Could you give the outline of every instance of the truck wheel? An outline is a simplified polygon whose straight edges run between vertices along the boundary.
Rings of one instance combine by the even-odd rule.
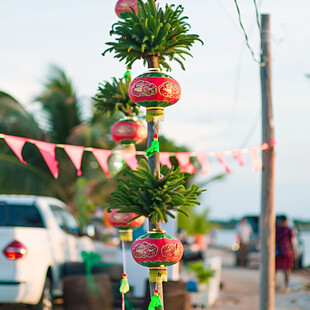
[[[38,304],[36,305],[29,305],[28,308],[30,310],[53,310],[53,303],[51,281],[47,276],[43,290],[42,295]]]

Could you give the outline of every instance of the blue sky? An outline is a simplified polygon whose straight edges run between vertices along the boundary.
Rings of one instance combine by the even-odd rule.
[[[193,151],[219,151],[259,145],[261,141],[261,128],[260,111],[261,107],[259,67],[253,60],[245,45],[245,41],[239,24],[233,0],[182,0],[168,3],[182,4],[192,26],[191,32],[199,34],[205,43],[204,47],[198,43],[192,48],[193,59],[187,59],[185,72],[174,64],[171,75],[177,79],[182,88],[182,97],[176,105],[165,110],[165,120],[160,129],[165,135],[181,144],[186,145]],[[101,53],[106,47],[104,43],[110,40],[109,33],[112,24],[118,20],[114,12],[115,1],[108,0],[74,1],[11,0],[0,2],[0,89],[9,93],[26,105],[30,104],[34,96],[40,91],[50,63],[57,64],[65,69],[85,102],[95,93],[99,82],[122,76],[126,67],[110,54],[102,58]],[[261,12],[271,14],[272,84],[276,144],[276,171],[275,198],[276,210],[300,218],[310,218],[310,141],[309,137],[310,127],[309,117],[310,79],[305,78],[305,73],[310,73],[310,2],[305,0],[257,0]],[[239,167],[234,160],[227,158],[233,172],[223,181],[209,185],[208,190],[202,197],[203,206],[209,206],[211,218],[227,218],[258,213],[260,209],[260,193],[261,173],[252,171],[250,159],[246,157],[247,167]],[[243,22],[249,36],[249,41],[257,56],[259,52],[259,35],[255,21],[255,9],[252,1],[239,0]],[[217,162],[211,161],[211,176],[224,170]],[[132,76],[136,76],[145,70],[140,63],[133,67]],[[197,182],[205,179],[198,175]],[[160,6],[167,1],[159,1]]]

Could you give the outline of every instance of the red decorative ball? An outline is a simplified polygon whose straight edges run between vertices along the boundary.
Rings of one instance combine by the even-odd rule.
[[[132,143],[137,144],[143,141],[147,138],[147,131],[145,125],[141,122],[139,121],[135,118],[131,118],[120,121],[114,124],[111,130],[111,134],[114,141],[114,142],[119,143],[126,144],[130,144]]]
[[[134,213],[116,213],[120,210],[118,209],[112,209],[111,213],[109,215],[109,220],[111,225],[119,229],[119,239],[123,241],[132,241],[132,230],[138,228],[142,226],[145,220],[145,216],[141,216],[134,220],[129,223],[129,221],[136,217],[138,215]]]
[[[112,209],[111,213],[109,213],[109,220],[112,226],[113,226],[119,229],[125,229],[123,230],[130,229],[134,229],[138,228],[144,224],[145,218],[144,216],[141,216],[129,223],[128,224],[129,221],[137,216],[137,214],[133,213],[116,213],[120,210],[118,209]]]
[[[163,266],[169,266],[179,262],[182,257],[184,249],[182,244],[177,238],[173,237],[162,231],[151,231],[135,240],[132,245],[131,249],[132,255],[135,261],[141,265],[150,268],[155,267],[159,268]]]
[[[118,0],[118,1],[115,7],[115,11],[118,17],[121,18],[128,18],[129,16],[128,12],[131,12],[131,6],[135,13],[139,12],[138,11],[137,2],[137,0]]]
[[[131,83],[129,87],[129,96],[132,101],[144,107],[167,107],[174,104],[179,100],[181,93],[181,89],[179,83],[175,79],[168,75],[160,72],[149,71],[149,72],[140,75],[134,79]]]

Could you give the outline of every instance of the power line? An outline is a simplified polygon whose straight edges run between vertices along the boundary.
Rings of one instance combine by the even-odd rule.
[[[235,76],[235,81],[233,98],[233,102],[232,115],[230,120],[227,126],[223,131],[226,132],[234,124],[236,116],[236,112],[238,103],[239,91],[241,72],[242,66],[244,58],[243,55],[245,50],[245,46],[243,45],[242,45],[237,61]],[[249,27],[249,33],[251,34],[253,30],[255,25],[252,20],[252,22]],[[263,4],[263,0],[259,0],[258,5],[256,7],[256,12],[257,12],[259,12],[257,8],[261,8],[262,4]],[[256,14],[256,21],[255,21],[257,24],[257,13]],[[229,15],[228,11],[227,14]],[[225,11],[224,7],[223,8]]]
[[[245,38],[246,44],[252,56],[253,60],[261,66],[265,66],[265,62],[262,62],[256,59],[255,54],[249,43],[248,35],[247,34],[242,22],[241,18],[241,14],[239,6],[237,2],[237,0],[234,0],[235,5],[237,10],[239,22],[241,28],[243,32]],[[259,22],[259,16],[256,0],[253,0],[255,8],[256,18],[256,22],[258,26],[260,34],[260,46],[262,49],[262,33],[261,28]]]

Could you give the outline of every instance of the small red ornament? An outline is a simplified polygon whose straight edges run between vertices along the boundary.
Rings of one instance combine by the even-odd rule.
[[[149,70],[148,72],[140,75],[134,79],[131,83],[129,87],[129,96],[131,100],[141,106],[146,107],[147,111],[146,116],[146,121],[148,122],[157,121],[155,120],[163,121],[164,112],[164,108],[174,104],[178,101],[181,95],[181,89],[179,83],[175,79],[168,75],[157,71]]]
[[[145,220],[145,216],[141,216],[137,218],[129,223],[129,221],[138,216],[137,214],[133,213],[116,213],[120,210],[118,209],[112,209],[110,214],[109,212],[109,220],[111,225],[115,227],[119,230],[119,236],[120,240],[127,241],[132,241],[132,230],[138,228],[142,226]]]
[[[137,144],[143,141],[147,138],[147,131],[145,125],[136,118],[132,117],[133,118],[128,118],[114,124],[111,130],[111,134],[113,139],[115,143],[127,144],[131,144],[132,143]]]
[[[176,238],[169,235],[164,231],[149,231],[148,233],[140,237],[133,242],[131,249],[132,255],[135,261],[141,265],[149,268],[150,272],[149,277],[149,282],[167,281],[167,266],[169,266],[179,262],[182,257],[184,249],[182,243]]]
[[[138,12],[137,1],[138,0],[118,0],[115,7],[115,11],[118,17],[124,19],[129,17],[128,11],[129,12],[131,12],[131,8],[133,9],[136,14]]]

